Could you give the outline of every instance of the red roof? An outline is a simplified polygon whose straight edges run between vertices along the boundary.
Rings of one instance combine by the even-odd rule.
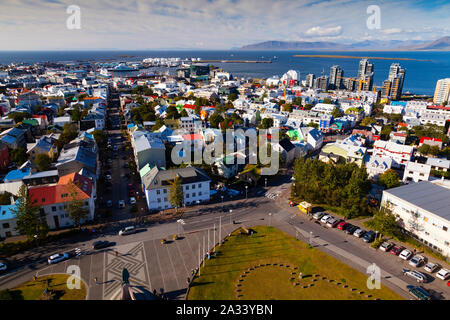
[[[406,123],[400,123],[399,122],[398,127],[406,127],[409,125]]]
[[[421,145],[424,141],[431,141],[438,142],[442,142],[442,140],[437,138],[423,137],[421,137],[420,142]]]
[[[185,134],[187,135],[182,135],[183,140],[199,140],[203,139],[203,136],[200,134]]]
[[[450,107],[446,106],[442,106],[433,105],[426,107],[429,109],[440,109],[450,111]]]
[[[194,110],[195,109],[195,105],[187,104],[186,104],[182,107],[185,108]]]
[[[79,191],[78,196],[80,200],[89,199],[92,189],[92,181],[88,178],[80,175],[76,173],[72,173],[74,174],[67,175],[60,178],[57,185],[49,185],[29,188],[29,193],[32,203],[37,206],[45,206],[54,204],[63,203],[71,201],[70,192],[68,185],[68,181],[74,181],[75,185]]]

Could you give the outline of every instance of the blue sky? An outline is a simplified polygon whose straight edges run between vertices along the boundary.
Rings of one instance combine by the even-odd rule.
[[[368,40],[433,40],[450,34],[450,1],[430,0],[409,1],[405,0],[394,1],[384,0],[361,1],[338,0],[137,0],[0,0],[0,50],[119,49],[135,50],[158,49],[225,49],[268,40],[303,41],[332,41],[346,43]],[[65,10],[71,5],[78,5],[81,11],[81,30],[68,30],[65,22],[69,16]],[[379,5],[381,15],[381,28],[373,30],[367,28],[366,22],[368,18],[367,9],[368,5]]]

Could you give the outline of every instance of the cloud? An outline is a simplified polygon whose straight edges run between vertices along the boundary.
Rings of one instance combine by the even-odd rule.
[[[318,27],[313,27],[309,29],[305,32],[305,35],[310,36],[322,36],[320,37],[327,36],[337,36],[341,34],[342,32],[342,26],[330,27],[324,27],[316,26]]]
[[[387,29],[381,30],[382,33],[387,34],[393,34],[402,33],[403,31],[403,29],[399,28],[389,28],[391,29]]]

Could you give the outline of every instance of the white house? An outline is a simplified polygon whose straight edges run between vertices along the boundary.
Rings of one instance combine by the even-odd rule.
[[[146,199],[149,210],[161,210],[173,208],[169,200],[171,184],[177,176],[181,179],[181,181],[183,192],[183,203],[186,205],[193,205],[204,202],[209,201],[210,197],[210,184],[211,180],[207,174],[201,169],[190,166],[187,167],[168,170],[164,170],[154,167],[143,176],[142,179],[145,190]]]
[[[392,166],[396,167],[400,167],[400,166],[405,164],[410,161],[413,154],[414,149],[412,146],[402,145],[389,141],[377,140],[374,144],[373,155],[375,156],[392,158],[393,160]]]
[[[430,174],[431,170],[431,165],[418,163],[416,162],[407,162],[405,168],[403,179],[404,182],[411,181],[417,182],[422,181],[428,181],[429,179]]]
[[[371,156],[366,164],[365,163],[367,174],[368,172],[368,178],[371,179],[377,180],[378,179],[380,174],[383,174],[386,170],[391,169],[393,160],[392,159],[387,157],[383,157]]]

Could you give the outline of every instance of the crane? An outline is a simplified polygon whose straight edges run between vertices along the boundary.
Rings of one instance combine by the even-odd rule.
[[[340,77],[336,77],[342,79],[347,79],[352,80],[358,82],[359,82],[358,93],[358,100],[360,100],[360,94],[362,86],[362,83],[368,84],[368,82],[361,79],[356,78]]]

